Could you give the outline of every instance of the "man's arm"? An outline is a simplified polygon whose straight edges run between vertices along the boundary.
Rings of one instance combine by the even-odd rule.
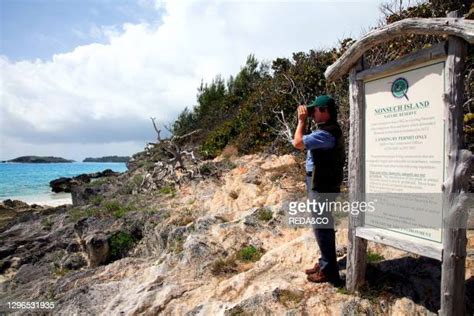
[[[304,150],[305,148],[303,141],[303,136],[306,125],[306,119],[308,115],[307,111],[306,106],[302,105],[299,105],[297,110],[298,116],[298,122],[293,141],[292,143],[294,147],[300,150]]]

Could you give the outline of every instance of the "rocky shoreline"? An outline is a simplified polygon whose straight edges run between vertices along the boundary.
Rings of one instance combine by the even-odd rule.
[[[303,270],[312,265],[319,254],[310,228],[285,225],[285,205],[290,201],[304,198],[303,170],[299,161],[292,156],[249,155],[237,158],[220,158],[197,165],[207,176],[175,187],[163,185],[154,188],[145,182],[152,176],[138,161],[131,171],[73,187],[74,205],[45,208],[14,201],[0,203],[0,214],[11,214],[0,228],[0,283],[0,304],[10,301],[54,301],[56,314],[153,315],[160,313],[174,315],[290,314],[295,315],[318,314],[411,314],[434,315],[439,305],[440,265],[437,261],[420,257],[378,244],[369,244],[371,260],[367,274],[367,288],[358,295],[349,295],[342,289],[326,284],[307,283]],[[338,252],[341,274],[345,275],[345,264],[347,240],[346,219],[340,217],[337,235]],[[466,278],[468,307],[472,312],[474,292],[474,257],[468,257]],[[470,230],[469,247],[474,248],[474,236]]]
[[[49,185],[54,193],[64,192],[71,193],[72,187],[84,185],[89,183],[93,180],[105,177],[109,177],[116,176],[120,174],[120,172],[115,172],[110,169],[103,170],[105,171],[86,174],[82,174],[74,177],[61,177],[57,179],[50,181]]]

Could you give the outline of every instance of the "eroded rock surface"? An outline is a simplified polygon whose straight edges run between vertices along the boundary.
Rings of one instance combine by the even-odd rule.
[[[284,222],[287,202],[305,199],[302,166],[293,156],[248,155],[232,161],[236,167],[220,177],[190,183],[170,193],[154,191],[148,193],[115,195],[97,203],[51,209],[41,213],[33,213],[0,230],[0,240],[5,241],[0,247],[0,300],[51,300],[57,302],[55,312],[61,315],[85,314],[100,315],[226,315],[249,314],[326,315],[384,314],[397,315],[415,314],[428,315],[436,313],[439,303],[440,266],[438,262],[379,245],[370,244],[370,251],[383,256],[384,260],[370,264],[367,273],[368,287],[358,295],[350,295],[332,285],[308,283],[304,270],[313,265],[319,254],[311,229],[290,227]],[[336,235],[341,274],[344,275],[347,240],[346,220],[341,218]],[[473,293],[473,272],[472,259],[467,260],[467,296]]]

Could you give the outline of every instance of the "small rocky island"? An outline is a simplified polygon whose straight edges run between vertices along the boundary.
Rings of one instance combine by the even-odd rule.
[[[92,158],[88,157],[83,160],[83,162],[125,162],[125,163],[129,161],[130,159],[130,157],[126,156],[103,156],[105,157],[96,158]]]
[[[3,161],[6,162],[27,163],[69,163],[74,162],[74,160],[70,160],[59,157],[47,156],[22,156],[11,160]]]

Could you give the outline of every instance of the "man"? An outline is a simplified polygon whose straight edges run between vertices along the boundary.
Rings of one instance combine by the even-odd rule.
[[[343,167],[345,159],[344,141],[341,128],[337,122],[337,109],[334,99],[326,95],[317,97],[308,105],[299,105],[298,110],[298,123],[293,142],[293,146],[300,150],[307,149],[306,166],[306,179],[307,197],[310,201],[314,200],[322,202],[328,202],[334,199],[336,194],[340,192],[340,187],[343,177]],[[314,209],[311,213],[313,220],[327,218],[323,225],[317,223],[312,226],[321,254],[319,261],[314,267],[305,271],[310,282],[330,282],[339,286],[341,282],[337,260],[335,242],[334,220],[330,210],[326,209],[320,216]],[[309,115],[318,125],[318,129],[310,134],[303,135],[306,128],[306,122]]]

